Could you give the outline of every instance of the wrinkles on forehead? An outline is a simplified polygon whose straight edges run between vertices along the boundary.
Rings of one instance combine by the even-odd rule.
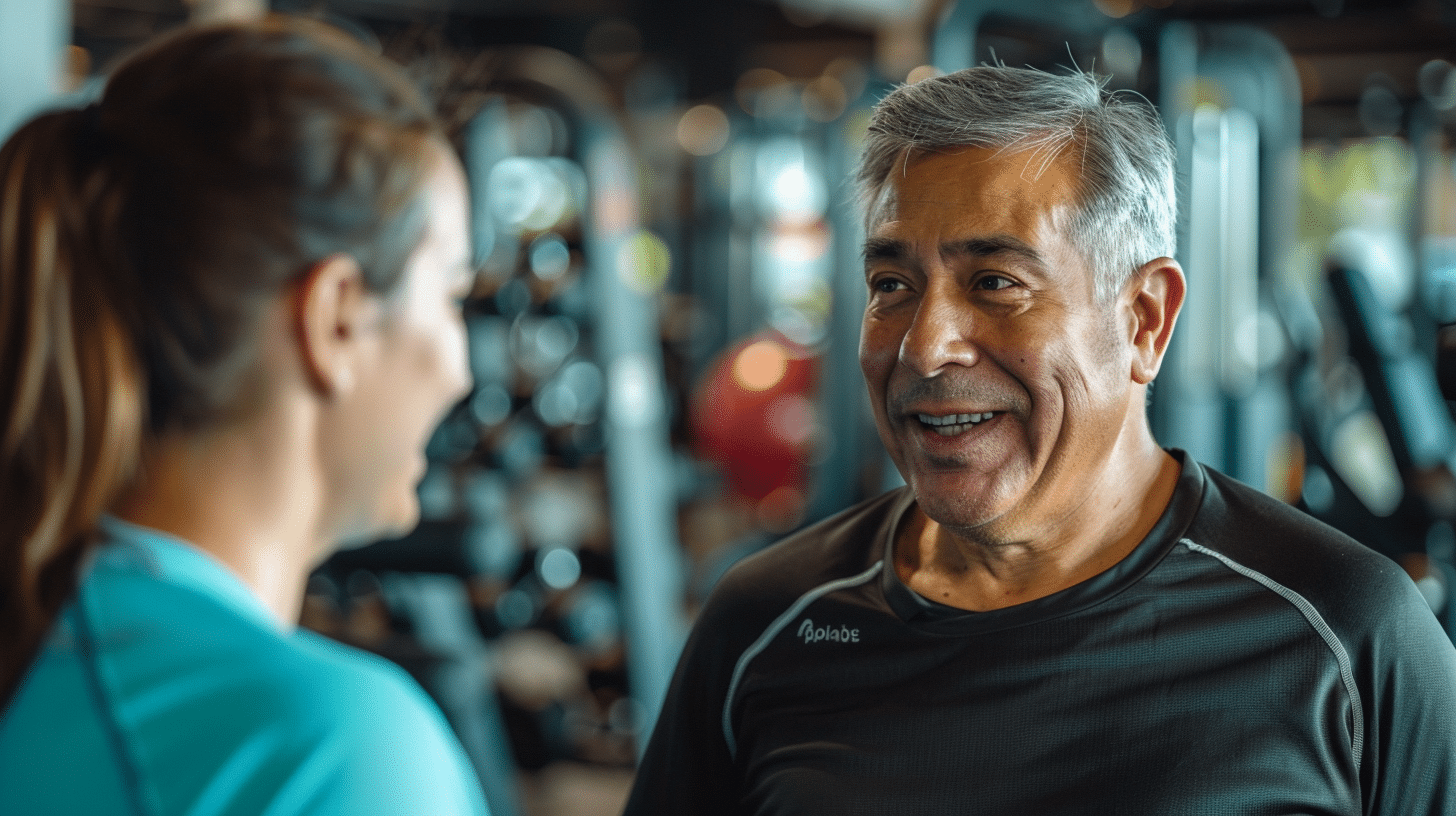
[[[867,234],[872,234],[887,221],[899,219],[904,209],[913,205],[932,205],[964,202],[969,192],[989,206],[1002,198],[1009,204],[1035,198],[1054,204],[1051,209],[1055,228],[1063,228],[1081,201],[1080,167],[1066,150],[1052,157],[1045,149],[976,148],[967,146],[930,150],[904,151],[896,162],[894,171],[881,183],[867,203],[865,225]],[[939,178],[933,185],[916,185],[914,198],[905,197],[904,180],[914,165],[940,157],[960,155],[969,152],[981,153],[984,157],[978,164],[985,164],[989,171],[977,183],[976,189],[968,191],[961,187],[962,180],[953,176]]]

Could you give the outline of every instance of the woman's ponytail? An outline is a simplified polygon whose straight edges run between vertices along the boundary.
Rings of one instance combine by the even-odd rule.
[[[423,227],[417,198],[440,134],[427,101],[394,67],[341,32],[316,21],[271,16],[258,22],[181,28],[146,45],[115,69],[97,106],[41,116],[20,129],[0,150],[0,704],[11,698],[56,616],[73,592],[98,519],[129,484],[147,445],[161,434],[197,432],[249,411],[260,318],[285,287],[321,259],[340,252],[359,260],[369,290],[385,295],[398,286]]]
[[[116,252],[121,207],[93,110],[49,113],[23,126],[0,150],[0,435],[0,633],[0,706],[9,703],[57,613],[74,589],[78,569],[92,541],[97,520],[135,470],[141,441],[145,388],[135,345],[123,312],[128,289],[125,253]]]

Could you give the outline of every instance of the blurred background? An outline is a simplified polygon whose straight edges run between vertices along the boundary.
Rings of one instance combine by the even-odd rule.
[[[44,106],[85,101],[119,53],[178,23],[285,11],[327,18],[404,63],[437,98],[470,175],[480,279],[466,307],[476,387],[431,440],[421,528],[408,537],[337,554],[311,578],[302,625],[400,662],[438,700],[472,756],[496,816],[618,813],[693,612],[727,566],[778,537],[900,483],[875,437],[855,356],[863,293],[859,223],[848,182],[871,105],[894,85],[993,60],[1054,70],[1074,65],[1108,75],[1109,86],[1156,102],[1179,151],[1180,247],[1191,293],[1150,407],[1158,439],[1337,526],[1404,565],[1448,630],[1455,628],[1456,433],[1449,400],[1456,386],[1456,0],[25,0],[0,0],[0,135]]]

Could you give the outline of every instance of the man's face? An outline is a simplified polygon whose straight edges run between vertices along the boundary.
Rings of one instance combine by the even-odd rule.
[[[1092,268],[1068,238],[1067,227],[1076,195],[1075,163],[1058,160],[1041,171],[1041,157],[974,147],[912,158],[893,174],[871,217],[865,267],[868,295],[859,353],[880,436],[927,516],[946,527],[1018,542],[1052,536],[1097,490],[1097,481],[1123,427],[1133,397],[1131,331],[1120,296],[1105,304],[1096,301]]]

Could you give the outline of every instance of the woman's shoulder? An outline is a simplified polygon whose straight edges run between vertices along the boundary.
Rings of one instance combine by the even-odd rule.
[[[265,797],[307,791],[309,804],[298,812],[392,812],[395,806],[414,813],[475,814],[485,812],[479,784],[465,754],[437,706],[408,674],[392,662],[307,631],[291,634],[279,652],[276,669],[252,672],[253,693],[269,704],[249,713],[238,734],[239,745],[261,737],[275,744],[269,755],[270,770],[258,778],[257,790]]]
[[[336,709],[351,722],[374,719],[417,720],[423,718],[433,724],[440,720],[438,709],[415,680],[397,664],[377,655],[301,628],[287,638],[289,668],[283,690],[289,696],[298,695],[300,703],[311,710]],[[367,706],[375,711],[360,712],[361,706]]]
[[[221,741],[245,741],[252,733],[271,732],[279,739],[291,733],[303,744],[349,735],[350,739],[444,739],[446,728],[441,714],[416,681],[397,665],[383,658],[303,629],[291,630],[191,587],[162,583],[151,587],[112,588],[115,592],[150,592],[150,604],[134,604],[124,611],[102,601],[92,618],[108,621],[97,628],[95,648],[123,719],[138,729],[169,733],[207,722]]]
[[[207,586],[134,570],[118,570],[86,582],[81,600],[95,628],[93,648],[117,726],[133,753],[138,775],[167,812],[187,810],[221,784],[246,807],[281,812],[393,812],[373,799],[430,802],[441,813],[480,813],[478,786],[461,749],[437,707],[405,671],[385,659],[305,631],[288,631]]]
[[[379,657],[280,622],[240,581],[213,558],[179,541],[137,534],[119,538],[103,549],[81,587],[76,600],[78,623],[84,624],[98,660],[105,664],[119,700],[129,699],[135,693],[155,694],[158,688],[168,688],[171,707],[213,706],[246,712],[251,716],[288,718],[301,725],[348,713],[350,722],[369,718],[376,706],[400,707],[408,713],[429,705],[420,687],[398,666]]]

